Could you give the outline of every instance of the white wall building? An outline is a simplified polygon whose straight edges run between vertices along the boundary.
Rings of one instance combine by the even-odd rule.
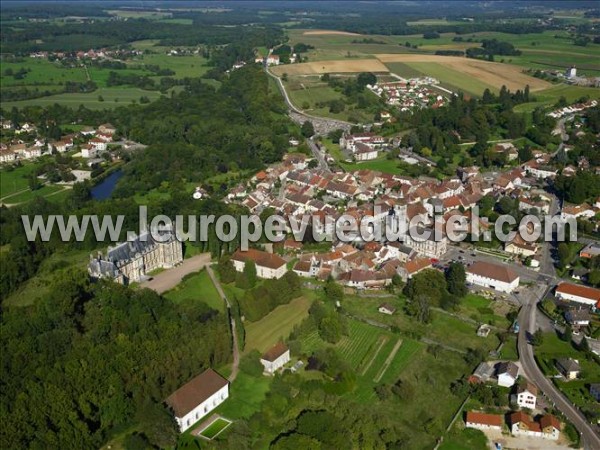
[[[208,369],[201,374],[197,376],[176,391],[167,398],[166,402],[173,410],[176,421],[179,426],[180,432],[184,432],[226,400],[229,396],[229,382],[212,369]]]
[[[290,352],[288,347],[283,343],[279,342],[273,347],[269,350],[261,357],[260,361],[264,368],[264,372],[268,374],[273,374],[282,367],[288,362],[290,361]]]
[[[600,300],[600,290],[585,286],[563,282],[559,284],[555,291],[556,298],[563,300],[580,303],[592,306],[599,304]]]
[[[477,261],[466,269],[466,276],[467,282],[475,284],[483,287],[490,288],[503,292],[510,293],[519,286],[519,276],[505,265],[494,264],[482,261]]]
[[[536,408],[537,393],[537,389],[534,385],[530,383],[526,383],[518,387],[516,393],[513,397],[513,401],[521,408],[527,408],[532,410]]]
[[[250,249],[246,251],[241,251],[239,250],[234,253],[231,259],[235,268],[239,272],[243,272],[246,261],[251,260],[255,262],[257,276],[261,278],[270,279],[280,279],[287,271],[287,262],[277,255],[254,249]]]
[[[502,415],[496,414],[491,414],[476,412],[467,412],[465,422],[467,428],[473,428],[483,430],[496,430],[501,431],[502,429],[503,419]]]

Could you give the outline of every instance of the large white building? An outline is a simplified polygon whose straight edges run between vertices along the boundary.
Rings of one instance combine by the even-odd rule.
[[[288,362],[290,361],[290,351],[288,347],[281,342],[280,342],[270,349],[261,357],[260,361],[264,368],[264,372],[268,374],[273,374],[282,367]]]
[[[254,249],[250,249],[246,251],[241,251],[239,250],[234,253],[231,259],[235,268],[239,272],[243,272],[246,263],[249,259],[255,263],[257,276],[261,278],[270,279],[279,279],[286,273],[287,269],[286,261],[277,255]]]
[[[465,423],[467,428],[473,428],[483,430],[496,430],[501,431],[503,423],[503,416],[499,414],[490,414],[470,411],[466,413]]]
[[[226,400],[229,396],[229,382],[215,371],[211,369],[207,369],[170,395],[165,401],[172,409],[177,423],[181,432],[184,432]]]
[[[519,286],[519,276],[506,265],[495,264],[482,261],[477,261],[466,269],[466,276],[467,282],[475,284],[483,287],[490,288],[503,292],[510,293]]]
[[[555,292],[556,297],[562,300],[580,303],[592,306],[600,304],[600,290],[585,286],[563,282],[558,285]]]

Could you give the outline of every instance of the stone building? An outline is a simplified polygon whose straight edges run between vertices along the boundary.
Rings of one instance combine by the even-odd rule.
[[[112,279],[122,284],[141,281],[152,271],[161,268],[169,268],[183,262],[183,244],[176,239],[173,233],[166,232],[160,242],[154,239],[150,233],[144,233],[133,240],[119,244],[115,247],[109,247],[105,255],[99,253],[96,257],[92,256],[88,267],[88,271],[91,277],[96,279],[105,278]]]

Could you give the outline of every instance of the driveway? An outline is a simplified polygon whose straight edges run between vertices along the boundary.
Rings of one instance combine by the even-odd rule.
[[[173,288],[178,284],[179,284],[184,276],[190,273],[197,272],[210,264],[211,258],[210,253],[203,253],[185,260],[180,265],[162,272],[154,276],[152,280],[146,281],[140,284],[143,287],[151,289],[161,294]]]
[[[520,436],[504,435],[501,432],[493,430],[487,430],[483,433],[489,438],[489,449],[495,449],[495,443],[501,443],[503,448],[509,449],[536,450],[573,450],[566,443],[562,442],[560,437],[558,441],[553,441],[540,438]]]

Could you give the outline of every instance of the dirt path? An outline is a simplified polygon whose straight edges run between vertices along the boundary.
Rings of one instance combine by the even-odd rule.
[[[380,338],[379,345],[369,361],[365,366],[361,372],[361,374],[363,377],[372,365],[377,356],[383,347],[388,341],[389,339],[385,336]]]
[[[232,370],[228,379],[231,383],[236,379],[239,369],[239,362],[240,356],[237,332],[236,331],[236,326],[235,319],[231,313],[231,306],[225,294],[219,281],[215,276],[211,267],[207,265],[207,272],[219,294],[226,304],[230,321],[230,327],[232,335],[232,351],[233,357]]]
[[[209,253],[202,253],[186,260],[180,265],[174,268],[165,271],[158,274],[151,280],[141,283],[141,287],[149,288],[161,294],[173,288],[179,284],[184,276],[190,273],[197,272],[210,264],[211,256]]]
[[[401,346],[403,341],[402,339],[398,339],[398,340],[388,357],[382,366],[382,367],[380,371],[374,380],[375,382],[379,382],[387,370],[389,366],[393,360],[396,354]]]

